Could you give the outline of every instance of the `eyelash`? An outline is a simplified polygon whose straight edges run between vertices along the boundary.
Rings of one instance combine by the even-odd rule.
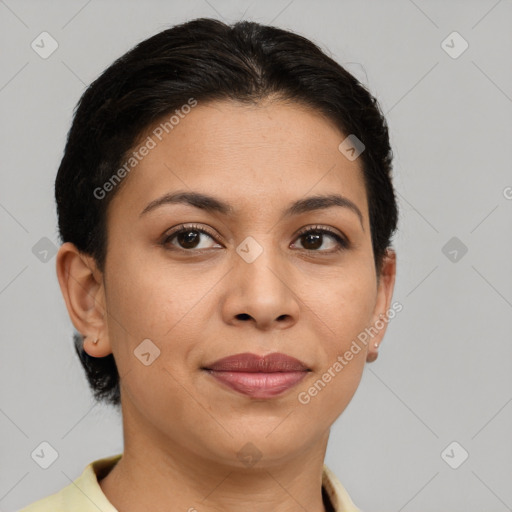
[[[327,227],[319,226],[315,226],[304,228],[296,235],[296,238],[299,238],[310,233],[317,233],[326,234],[333,238],[337,242],[338,246],[335,250],[323,251],[303,249],[306,251],[309,252],[315,252],[327,254],[330,254],[342,251],[348,249],[350,246],[348,241],[343,237],[331,229]]]
[[[348,240],[329,228],[324,226],[312,226],[304,228],[296,235],[296,239],[301,237],[310,233],[319,233],[326,234],[333,238],[337,243],[339,247],[327,251],[303,249],[301,250],[308,252],[316,252],[322,254],[333,254],[350,248],[350,244]],[[162,243],[163,246],[167,246],[173,238],[182,233],[192,231],[197,231],[207,235],[216,241],[216,235],[215,235],[205,228],[195,224],[190,225],[181,225],[165,237]],[[176,249],[186,252],[201,251],[204,249],[185,249],[175,246]]]

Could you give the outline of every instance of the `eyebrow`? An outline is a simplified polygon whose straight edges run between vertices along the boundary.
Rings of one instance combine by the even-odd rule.
[[[226,216],[234,214],[234,210],[231,205],[221,200],[209,195],[197,192],[175,192],[166,194],[150,202],[142,211],[139,215],[139,217],[163,205],[170,204],[185,204],[213,213],[219,213]],[[355,203],[343,196],[335,194],[312,196],[295,201],[284,210],[282,214],[282,218],[309,212],[316,211],[333,207],[340,207],[349,209],[357,215],[364,230],[362,213]]]

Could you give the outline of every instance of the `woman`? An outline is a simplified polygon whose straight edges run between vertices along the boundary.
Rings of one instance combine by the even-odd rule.
[[[397,222],[397,207],[391,179],[392,156],[387,127],[376,100],[356,79],[306,38],[276,28],[243,21],[230,26],[211,19],[197,19],[164,31],[144,41],[111,65],[86,91],[78,104],[55,185],[61,245],[57,258],[57,275],[71,320],[76,328],[75,346],[96,399],[115,405],[123,412],[124,453],[91,462],[77,480],[59,492],[30,505],[24,511],[228,511],[358,511],[346,490],[324,463],[330,427],[348,405],[358,387],[365,364],[377,358],[379,346],[396,305],[391,305],[397,258],[390,244]]]

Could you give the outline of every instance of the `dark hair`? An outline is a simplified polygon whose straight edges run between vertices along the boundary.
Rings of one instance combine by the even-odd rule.
[[[100,200],[94,192],[103,186],[123,163],[136,143],[154,123],[188,103],[191,97],[198,101],[231,99],[252,104],[271,97],[302,104],[332,120],[345,136],[354,135],[366,146],[360,156],[368,200],[372,242],[377,275],[398,222],[398,212],[391,176],[392,151],[390,146],[387,124],[377,101],[359,81],[308,39],[288,31],[247,21],[227,25],[215,19],[201,18],[165,30],[140,43],[113,63],[86,90],[76,106],[64,153],[55,182],[55,193],[61,242],[72,242],[81,252],[93,256],[100,270],[104,271],[107,248],[106,210],[122,183]],[[113,354],[100,358],[91,357],[84,351],[82,334],[74,333],[74,344],[96,400],[120,406],[119,377]]]

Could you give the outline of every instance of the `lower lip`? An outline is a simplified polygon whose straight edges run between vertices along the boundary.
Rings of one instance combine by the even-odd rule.
[[[297,384],[307,375],[308,371],[282,372],[267,373],[255,372],[234,372],[208,370],[206,371],[217,380],[231,388],[245,395],[255,398],[270,398],[283,393]]]

